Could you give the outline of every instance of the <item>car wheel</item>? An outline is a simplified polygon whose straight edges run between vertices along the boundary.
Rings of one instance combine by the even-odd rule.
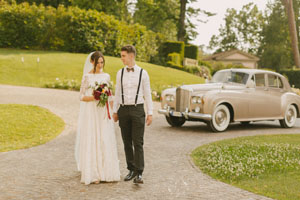
[[[186,119],[182,117],[166,116],[166,119],[169,124],[173,127],[179,127],[183,125],[185,123]]]
[[[280,120],[279,121],[282,128],[290,128],[294,126],[297,118],[297,111],[294,105],[289,105],[286,110],[285,113],[284,119]]]
[[[216,107],[213,113],[211,121],[208,122],[208,125],[212,131],[217,132],[221,132],[226,130],[230,122],[230,112],[227,106],[223,105],[220,105]]]
[[[250,124],[250,121],[244,121],[240,122],[242,124],[240,125],[246,126]]]

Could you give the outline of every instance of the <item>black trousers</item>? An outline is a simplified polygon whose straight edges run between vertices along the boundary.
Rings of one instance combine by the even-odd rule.
[[[144,154],[143,147],[144,141],[145,119],[145,113],[143,104],[138,104],[136,105],[121,105],[118,111],[119,123],[121,130],[124,147],[126,158],[127,165],[127,169],[136,171],[143,174],[144,166]]]

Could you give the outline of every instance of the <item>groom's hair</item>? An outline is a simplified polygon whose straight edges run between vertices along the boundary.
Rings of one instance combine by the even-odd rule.
[[[121,49],[121,51],[126,51],[128,53],[133,53],[136,57],[136,50],[134,46],[132,45],[125,45],[127,46],[123,46]]]

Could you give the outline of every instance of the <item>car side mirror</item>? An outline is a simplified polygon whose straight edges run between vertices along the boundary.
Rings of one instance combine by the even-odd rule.
[[[255,88],[255,82],[253,80],[249,80],[248,85],[247,83],[247,88]]]

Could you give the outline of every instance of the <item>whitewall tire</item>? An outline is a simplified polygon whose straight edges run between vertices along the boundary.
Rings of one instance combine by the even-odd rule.
[[[297,118],[297,110],[295,106],[290,104],[287,108],[285,112],[284,119],[280,120],[279,120],[281,127],[286,128],[290,128],[294,126],[296,122]]]
[[[221,132],[226,130],[230,123],[230,112],[227,106],[222,104],[216,107],[212,115],[212,117],[211,121],[208,122],[208,126],[210,127],[212,131],[217,132]]]

